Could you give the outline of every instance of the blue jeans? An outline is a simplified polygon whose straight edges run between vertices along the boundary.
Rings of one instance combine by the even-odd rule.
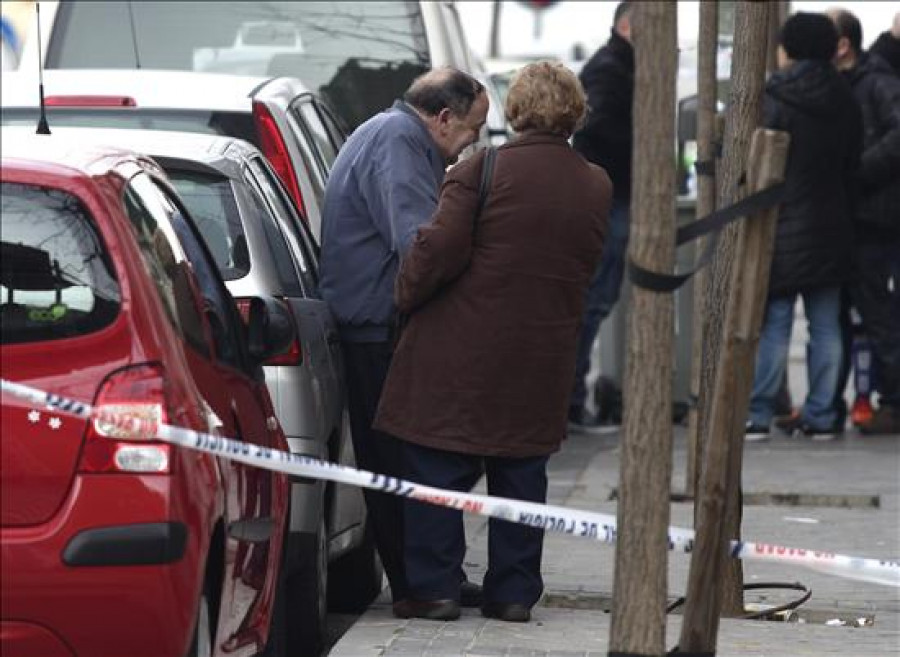
[[[830,287],[800,292],[809,326],[809,339],[807,347],[807,370],[809,385],[809,393],[801,411],[801,420],[813,429],[827,431],[832,429],[836,420],[836,412],[833,404],[835,388],[838,380],[843,348],[839,321],[840,303],[840,287]],[[763,427],[770,426],[774,412],[776,396],[787,366],[791,328],[793,323],[796,294],[768,299],[757,355],[755,376],[750,404],[749,419],[752,424]]]
[[[597,271],[587,291],[585,311],[576,354],[576,369],[574,386],[569,406],[580,410],[584,406],[587,395],[585,379],[590,367],[591,351],[602,321],[609,315],[619,298],[623,275],[629,235],[629,202],[621,199],[614,199],[611,207],[609,232]]]

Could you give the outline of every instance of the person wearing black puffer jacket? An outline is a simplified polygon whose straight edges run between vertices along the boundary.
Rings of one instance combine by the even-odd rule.
[[[882,32],[871,46],[869,52],[880,56],[886,63],[890,65],[895,75],[900,76],[900,11],[894,17],[892,26],[890,30]],[[838,25],[839,33],[841,28]]]
[[[800,12],[787,19],[779,34],[779,69],[766,84],[765,127],[788,132],[791,140],[785,176],[786,190],[778,215],[766,313],[760,338],[746,440],[765,439],[773,416],[776,395],[786,367],[796,296],[802,296],[810,334],[807,363],[809,393],[795,423],[786,429],[793,434],[822,440],[834,438],[836,414],[832,402],[843,354],[839,324],[840,288],[850,276],[852,235],[850,215],[851,185],[862,147],[862,116],[848,86],[831,63],[839,38],[833,24],[825,15]]]
[[[900,433],[900,77],[876,54],[861,51],[862,30],[859,20],[849,11],[834,8],[828,12],[839,34],[835,64],[849,84],[862,110],[865,133],[862,160],[858,175],[859,195],[855,210],[854,278],[849,287],[851,301],[859,312],[872,345],[879,407],[870,419],[859,424],[862,433]]]
[[[573,138],[573,148],[587,160],[604,168],[613,182],[613,203],[610,213],[610,229],[600,263],[588,290],[576,357],[576,372],[570,402],[568,427],[571,431],[592,433],[602,431],[599,416],[592,417],[585,407],[587,392],[585,379],[590,369],[591,351],[602,322],[610,313],[618,300],[622,283],[629,235],[632,151],[632,111],[634,91],[634,51],[631,41],[631,17],[635,3],[627,0],[618,4],[615,10],[610,38],[585,64],[579,76],[588,98],[589,111],[585,123]],[[609,408],[601,408],[601,415],[611,412]]]

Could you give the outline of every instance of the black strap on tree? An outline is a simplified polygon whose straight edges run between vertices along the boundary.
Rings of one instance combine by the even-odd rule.
[[[711,260],[717,246],[721,229],[740,218],[759,212],[781,202],[786,185],[782,182],[768,187],[745,198],[732,205],[720,209],[698,220],[678,228],[676,232],[676,247],[705,235],[714,233],[693,268],[687,272],[679,274],[664,274],[648,270],[638,265],[630,258],[628,264],[629,276],[633,283],[639,287],[656,292],[672,292],[680,287]]]
[[[704,161],[696,160],[694,166],[697,175],[710,176],[715,176],[715,160],[702,160]]]

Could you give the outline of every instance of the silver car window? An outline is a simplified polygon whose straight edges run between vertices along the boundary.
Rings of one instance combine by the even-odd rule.
[[[330,172],[337,155],[337,149],[333,143],[328,131],[319,114],[313,104],[311,96],[302,96],[293,107],[302,117],[303,122],[308,126],[309,132],[314,141],[318,155],[321,160],[321,164],[326,174]]]
[[[244,200],[243,206],[247,212],[243,217],[244,222],[252,222],[261,228],[261,232],[266,244],[266,252],[277,275],[277,289],[271,291],[281,296],[302,297],[303,291],[290,250],[277,224],[277,219],[270,205],[266,202],[264,194],[246,167],[243,174],[244,183],[236,189]],[[269,281],[270,286],[276,281]]]
[[[310,247],[309,236],[301,234],[306,231],[305,224],[296,213],[283,188],[277,178],[260,158],[255,158],[250,161],[250,168],[260,188],[279,220],[279,226],[293,246],[292,252],[295,256],[306,296],[311,297],[318,296],[318,272],[314,253]]]
[[[250,259],[246,236],[234,195],[231,182],[226,178],[221,178],[201,173],[169,169],[167,172],[171,182],[193,218],[207,245],[223,278],[227,281],[239,279],[247,275],[250,270]]]

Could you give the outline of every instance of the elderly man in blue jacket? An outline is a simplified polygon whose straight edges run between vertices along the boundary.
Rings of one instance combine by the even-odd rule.
[[[410,245],[419,226],[429,221],[437,206],[439,192],[447,165],[453,163],[464,149],[476,141],[486,118],[489,102],[483,86],[471,76],[454,69],[440,68],[421,75],[392,107],[366,121],[347,140],[335,161],[327,187],[322,222],[322,245],[320,263],[320,288],[337,321],[343,352],[348,392],[348,403],[356,460],[360,468],[391,476],[404,476],[402,444],[391,436],[371,428],[392,354],[396,310],[393,303],[394,283],[400,259]],[[403,498],[382,493],[364,491],[377,546],[390,585],[395,606],[408,596],[403,563]],[[480,588],[466,582],[461,603],[471,606],[480,605]]]

